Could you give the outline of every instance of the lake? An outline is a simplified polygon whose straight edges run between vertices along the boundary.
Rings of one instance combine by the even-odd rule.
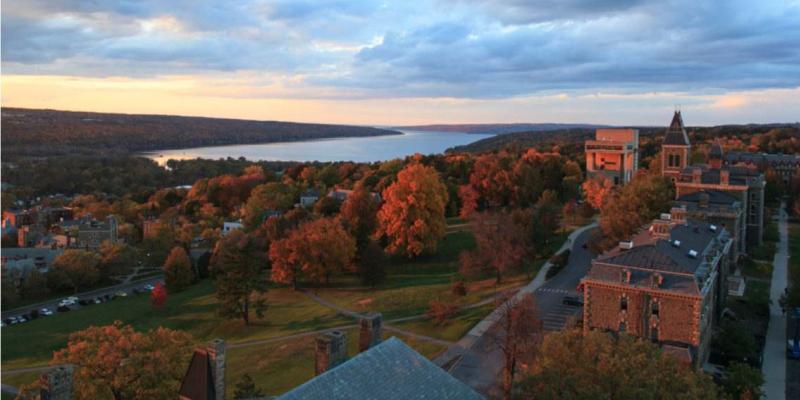
[[[218,146],[148,152],[145,156],[163,165],[170,159],[192,159],[196,158],[215,159],[231,157],[236,158],[242,157],[255,161],[320,161],[324,162],[335,161],[372,162],[406,157],[415,153],[428,154],[441,153],[449,147],[468,144],[494,135],[488,134],[472,134],[447,132],[401,131],[403,135],[393,135],[369,137],[324,139],[307,141]]]

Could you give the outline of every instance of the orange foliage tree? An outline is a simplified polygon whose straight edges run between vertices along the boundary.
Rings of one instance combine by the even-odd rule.
[[[445,235],[446,226],[445,215],[445,209],[448,199],[447,189],[434,169],[414,162],[398,173],[397,181],[387,188],[383,193],[384,203],[378,214],[379,225],[377,235],[387,237],[389,241],[387,249],[390,253],[402,254],[412,257],[418,256],[425,250],[434,250],[438,241]]]
[[[317,220],[306,222],[290,232],[287,238],[273,242],[270,247],[269,256],[272,266],[271,277],[273,281],[285,284],[292,284],[295,289],[299,287],[300,281],[308,281],[318,285],[328,281],[333,273],[352,269],[356,250],[355,240],[341,225],[337,220],[330,218],[323,218]]]
[[[164,264],[165,283],[170,290],[174,292],[180,291],[188,287],[194,279],[194,273],[192,267],[191,261],[185,249],[180,246],[176,246],[171,251]]]
[[[609,179],[601,176],[598,176],[587,180],[582,185],[583,192],[586,200],[593,208],[597,210],[601,209],[603,203],[609,194],[613,191],[614,185]]]
[[[487,270],[494,272],[497,282],[501,281],[502,276],[508,271],[521,268],[527,253],[527,243],[525,231],[507,212],[489,213],[475,213],[470,222],[470,229],[475,237],[476,245],[475,249],[465,251],[460,255],[461,273],[467,276],[476,276]]]
[[[73,364],[76,368],[74,375],[74,394],[77,399],[95,399],[102,398],[125,399],[164,399],[173,398],[177,392],[191,355],[192,341],[187,333],[160,327],[145,333],[137,332],[129,325],[124,325],[118,320],[111,325],[98,327],[93,326],[70,335],[67,347],[54,353],[52,364]]]

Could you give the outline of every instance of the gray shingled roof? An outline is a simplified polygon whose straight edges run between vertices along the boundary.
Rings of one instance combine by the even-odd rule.
[[[738,198],[722,191],[711,189],[713,190],[704,190],[683,195],[678,197],[677,201],[699,203],[703,194],[708,195],[709,200],[709,204],[716,204],[731,205],[739,201]]]
[[[688,146],[690,143],[683,123],[682,118],[680,111],[676,111],[674,115],[671,123],[665,135],[664,144],[669,145],[684,145]]]
[[[481,395],[434,364],[396,338],[392,337],[329,371],[312,379],[279,397],[278,400],[341,400],[360,399],[401,400],[450,400],[484,399]]]

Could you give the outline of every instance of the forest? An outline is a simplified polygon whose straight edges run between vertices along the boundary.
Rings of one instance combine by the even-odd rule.
[[[401,134],[395,131],[368,127],[302,123],[156,115],[118,114],[11,108],[2,108],[3,155],[5,161],[27,156],[37,157],[61,155],[91,155],[99,152],[125,154],[144,151],[209,146],[264,143],[342,137],[356,137]]]

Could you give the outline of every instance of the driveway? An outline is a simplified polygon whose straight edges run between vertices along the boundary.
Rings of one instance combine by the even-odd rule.
[[[495,311],[480,322],[460,341],[433,361],[448,370],[454,377],[468,384],[478,391],[491,397],[500,396],[498,385],[501,379],[503,360],[503,354],[495,342],[502,335],[496,322],[498,317]],[[569,248],[571,252],[567,265],[554,277],[549,282],[544,280],[549,263],[541,269],[533,281],[518,292],[519,298],[528,293],[534,293],[544,326],[546,330],[554,330],[563,329],[566,318],[579,313],[579,307],[562,306],[563,296],[567,294],[575,295],[578,283],[587,271],[592,258],[591,251],[582,247],[587,242],[592,230],[597,225],[593,224],[575,231],[559,252]]]

